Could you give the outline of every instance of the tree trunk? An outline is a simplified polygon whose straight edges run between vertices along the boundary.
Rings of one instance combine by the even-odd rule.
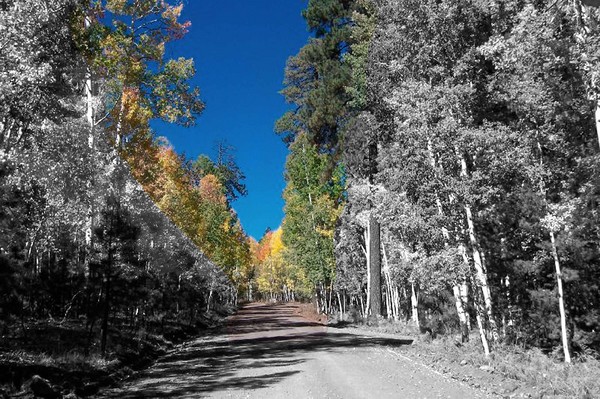
[[[469,340],[468,332],[468,315],[465,309],[467,299],[465,295],[465,300],[463,303],[463,298],[460,291],[460,287],[457,282],[453,287],[453,290],[455,298],[455,304],[461,328],[462,343]],[[431,139],[428,139],[428,144],[427,142],[429,156],[431,165],[434,171],[435,176],[438,177],[437,172],[438,166],[433,152],[433,148]],[[449,248],[450,236],[449,231],[444,225],[441,228],[445,248]],[[443,217],[444,213],[440,197],[436,190],[435,194],[436,204],[439,216]],[[468,259],[466,261],[467,268],[469,266]],[[451,197],[449,202],[453,202]],[[462,244],[458,245],[462,247]]]
[[[455,303],[457,310],[460,323],[461,337],[461,342],[468,342],[469,338],[469,334],[467,325],[467,313],[464,308],[461,294],[461,290],[458,284],[453,286],[453,291],[455,299]]]
[[[598,94],[596,94],[595,107],[595,126],[597,134],[598,141],[600,147],[600,101],[598,98]]]
[[[504,285],[506,289],[507,309],[508,317],[505,324],[505,328],[514,326],[514,323],[512,307],[513,307],[512,303],[512,299],[510,291],[510,277],[507,275],[504,279]],[[506,332],[503,334],[506,336]]]
[[[110,311],[110,297],[111,291],[110,266],[105,277],[105,284],[104,291],[105,297],[102,322],[101,345],[101,353],[104,358],[106,355],[106,351],[108,331],[108,323]],[[111,257],[110,253],[108,257]],[[111,262],[111,260],[108,261]]]
[[[209,297],[208,295],[207,303],[206,312],[209,312],[210,308],[211,300],[212,302],[213,293],[213,289],[211,288],[209,292]]]
[[[124,89],[122,95],[121,93],[121,98],[119,112],[117,119],[117,122],[115,132],[115,148],[117,151],[120,149],[122,142],[122,122],[125,111],[124,93]]]
[[[469,204],[465,202],[464,207],[468,230],[469,239],[471,246],[472,254],[476,273],[482,293],[486,311],[492,334],[492,338],[495,342],[499,340],[498,329],[493,314],[493,307],[491,293],[488,283],[487,277],[487,273],[483,259],[483,255],[480,251],[474,224],[471,208]],[[461,168],[461,176],[465,178],[468,177],[468,171],[465,157],[462,151],[456,149],[459,156]]]
[[[367,309],[364,302],[362,293],[360,293],[359,298],[361,306],[361,310],[363,318],[366,318],[367,314],[367,312],[366,314]]]
[[[485,356],[488,357],[490,356],[490,350],[487,335],[487,329],[484,323],[484,312],[483,307],[481,303],[481,294],[479,290],[473,289],[473,302],[475,306],[476,310],[476,318],[482,344],[484,351]]]
[[[370,283],[369,290],[370,302],[369,306],[370,314],[374,316],[381,315],[381,272],[380,239],[380,224],[371,213],[369,217],[369,255],[369,277]]]
[[[569,348],[568,334],[564,301],[562,282],[562,275],[560,261],[558,255],[554,232],[550,231],[550,236],[552,247],[552,253],[554,260],[557,282],[561,328],[561,335],[564,355],[566,363],[571,363],[571,358]]]
[[[411,311],[412,309],[411,316],[412,320],[415,326],[420,329],[420,325],[418,309],[418,299],[414,283],[411,283]]]
[[[370,225],[367,225],[366,230],[365,228],[363,232],[364,246],[363,250],[366,260],[367,281],[366,298],[366,303],[364,315],[366,317],[369,311],[370,303],[370,292],[371,280],[370,273],[371,275],[370,258],[370,251],[371,249],[369,244],[370,242]]]
[[[565,360],[566,364],[571,362],[571,358],[569,348],[568,332],[566,322],[566,316],[562,283],[562,274],[560,260],[558,254],[554,231],[550,230],[549,234],[552,250],[552,254],[555,266],[555,270],[557,281],[557,285],[559,301],[559,309],[561,324],[561,336]],[[540,183],[540,194],[547,205],[547,200],[545,186],[543,178]],[[540,164],[543,164],[543,154],[541,145],[538,140],[537,145],[540,152]]]
[[[487,340],[487,336],[485,328],[483,324],[482,317],[482,312],[478,309],[477,313],[476,314],[476,318],[480,335],[481,340],[484,351],[485,357],[489,357],[490,353],[489,344]],[[479,308],[481,306],[478,304],[475,305]]]
[[[319,289],[318,284],[315,284],[315,294],[316,306],[316,310],[318,314],[321,314],[321,310],[319,300]]]
[[[91,67],[86,67],[84,87],[86,106],[86,120],[89,126],[88,139],[88,144],[93,156],[95,148],[95,111],[93,93],[93,77]],[[84,270],[85,276],[89,278],[89,265],[93,250],[93,241],[94,219],[95,212],[93,190],[94,182],[92,177],[88,184],[88,192],[90,195],[89,199],[88,212],[85,228],[86,257],[84,264]],[[86,16],[84,20],[84,29],[88,30],[91,25],[90,17]]]
[[[385,278],[386,284],[386,304],[387,316],[389,319],[396,318],[396,314],[394,304],[394,294],[395,289],[390,275],[389,269],[389,265],[385,248],[385,244],[386,243],[382,242],[383,266],[383,273]]]

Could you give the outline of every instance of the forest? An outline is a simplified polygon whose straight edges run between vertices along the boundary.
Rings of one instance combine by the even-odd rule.
[[[152,119],[191,127],[204,109],[199,90],[188,83],[195,72],[193,59],[166,59],[164,46],[185,36],[190,23],[179,21],[183,6],[153,1],[74,1],[9,0],[0,2],[0,266],[0,383],[12,382],[18,388],[24,376],[14,364],[76,362],[103,366],[116,357],[130,367],[140,361],[136,356],[163,339],[176,342],[218,322],[235,308],[241,277],[250,264],[250,243],[230,202],[246,193],[244,175],[235,162],[232,148],[219,143],[215,159],[202,155],[194,160],[187,159],[149,127]]]
[[[380,317],[407,322],[438,335],[458,334],[465,343],[473,330],[486,357],[503,345],[538,349],[567,363],[598,352],[600,348],[599,243],[598,225],[600,169],[599,39],[597,4],[591,1],[519,1],[311,0],[303,15],[314,36],[286,65],[283,94],[293,108],[276,122],[276,130],[290,147],[286,166],[285,217],[280,231],[267,234],[260,245],[272,244],[272,254],[261,263],[266,282],[279,281],[277,298],[287,299],[290,286],[313,296],[320,311],[345,320]]]
[[[190,23],[181,19],[183,3],[149,0],[1,0],[0,5],[0,343],[2,365],[18,358],[65,352],[65,330],[77,335],[74,352],[107,360],[122,350],[124,336],[147,338],[154,334],[183,339],[184,332],[212,325],[245,301],[306,301],[336,322],[402,323],[432,335],[456,335],[462,344],[476,337],[482,355],[489,357],[506,345],[539,351],[566,364],[597,357],[600,349],[600,47],[600,13],[595,0],[309,0],[303,15],[312,38],[287,62],[281,93],[291,108],[275,122],[275,131],[287,145],[284,221],[257,241],[245,232],[232,204],[247,193],[244,173],[236,163],[233,147],[219,143],[216,157],[187,158],[150,126],[153,120],[193,127],[205,107],[199,88],[189,84],[196,71],[193,59],[165,57],[169,43],[185,38]],[[56,341],[40,343],[40,335],[52,336],[56,330]]]

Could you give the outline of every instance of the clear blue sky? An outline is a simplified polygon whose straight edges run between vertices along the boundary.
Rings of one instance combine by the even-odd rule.
[[[288,57],[295,54],[307,41],[309,34],[300,13],[308,3],[304,0],[189,0],[184,3],[182,19],[191,21],[192,25],[185,39],[168,44],[166,56],[170,58],[182,56],[194,58],[197,70],[194,83],[200,87],[207,108],[197,121],[197,126],[187,129],[162,123],[153,123],[158,136],[166,136],[178,153],[185,153],[188,158],[196,158],[200,153],[213,157],[216,142],[225,141],[236,148],[237,163],[245,174],[248,196],[233,203],[246,232],[259,240],[267,227],[274,229],[279,226],[283,217],[282,191],[284,187],[283,172],[287,149],[273,130],[274,123],[289,107],[278,92],[282,87],[285,63]]]

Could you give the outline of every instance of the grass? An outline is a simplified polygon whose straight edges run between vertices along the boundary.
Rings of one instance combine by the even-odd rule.
[[[408,356],[454,378],[503,397],[562,398],[579,398],[583,399],[600,398],[600,357],[594,353],[581,354],[570,364],[563,363],[558,349],[553,353],[547,354],[536,348],[525,349],[517,346],[499,344],[495,346],[489,359],[484,356],[479,337],[476,331],[472,332],[469,342],[461,343],[458,335],[447,335],[434,338],[428,333],[420,334],[410,322],[381,320],[366,322],[359,321],[354,323],[340,322],[339,324],[380,333],[410,336],[415,338],[413,345],[402,350]]]
[[[536,349],[523,350],[512,347],[500,347],[491,362],[499,372],[512,379],[525,382],[526,384],[537,388],[539,393],[546,397],[551,396],[585,398],[600,398],[600,361],[592,356],[585,355],[577,359],[571,364],[564,363],[550,357]]]
[[[2,354],[1,358],[3,361],[50,367],[57,367],[67,369],[87,370],[92,369],[106,369],[117,364],[117,360],[113,359],[108,360],[97,354],[91,354],[86,356],[81,353],[72,351],[60,354],[32,353],[23,350],[15,350]]]
[[[489,359],[484,356],[477,336],[473,334],[467,344],[458,344],[455,337],[443,337],[433,340],[417,340],[411,352],[421,354],[420,358],[453,374],[465,373],[465,366],[477,370],[476,379],[483,385],[499,386],[499,393],[506,393],[506,386],[510,386],[525,396],[544,398],[600,398],[600,362],[597,358],[587,355],[579,357],[571,364],[567,364],[534,348],[528,349],[500,344],[496,346]]]

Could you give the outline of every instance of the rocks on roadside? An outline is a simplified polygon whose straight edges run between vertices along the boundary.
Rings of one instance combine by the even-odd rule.
[[[49,380],[43,378],[38,375],[34,375],[25,385],[32,391],[35,396],[47,399],[53,399],[62,397],[59,390],[52,386]]]
[[[513,382],[508,381],[503,384],[503,393],[505,394],[509,394],[515,392],[519,387],[519,385]]]
[[[93,383],[88,383],[80,387],[76,388],[75,393],[77,395],[83,397],[91,396],[94,395],[99,392],[100,388],[100,384],[95,382]]]

